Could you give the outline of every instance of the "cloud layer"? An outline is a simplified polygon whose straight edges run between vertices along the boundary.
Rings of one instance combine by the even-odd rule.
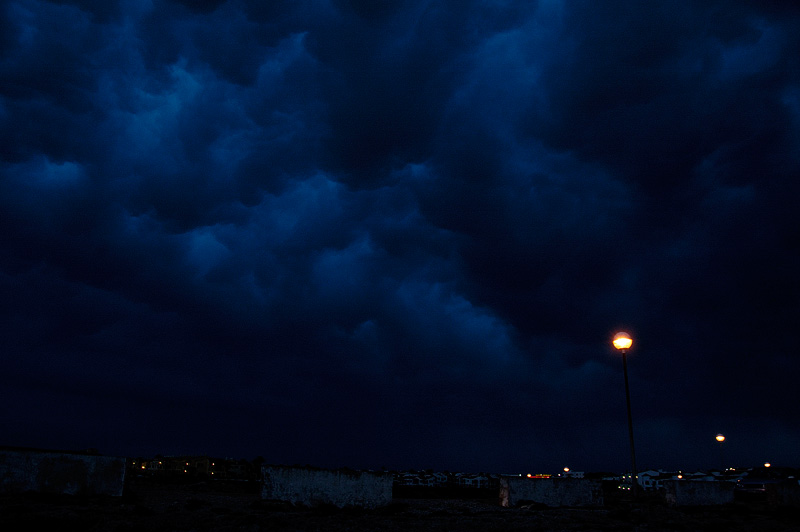
[[[5,373],[2,431],[9,445],[96,447],[113,454],[197,452],[332,466],[428,467],[513,472],[530,468],[625,469],[627,454],[621,364],[607,344],[616,328],[628,328],[636,340],[629,362],[640,463],[657,467],[716,466],[715,433],[726,432],[732,462],[791,461],[800,439],[796,424],[800,236],[795,211],[800,165],[800,12],[777,3],[692,2],[687,5],[583,2],[307,1],[302,2],[10,0],[0,12],[0,322]]]

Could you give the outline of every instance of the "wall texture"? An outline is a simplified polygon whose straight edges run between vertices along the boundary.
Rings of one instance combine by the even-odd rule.
[[[602,487],[600,481],[582,479],[566,478],[533,479],[525,477],[516,477],[510,476],[500,478],[500,505],[507,507],[511,507],[530,502],[531,503],[542,504],[552,507],[594,507],[603,505]]]
[[[313,506],[330,504],[339,507],[351,507],[374,508],[390,504],[392,499],[392,476],[387,473],[361,472],[345,470],[328,470],[300,467],[265,466],[262,468],[263,478],[262,499],[279,500],[307,506]]]
[[[691,506],[722,505],[734,502],[734,484],[730,482],[675,480],[664,481],[665,497],[668,504],[674,506]]]
[[[787,481],[776,486],[776,504],[779,506],[785,506],[800,507],[800,480],[792,479],[791,481]]]
[[[0,493],[19,493],[30,492],[78,495],[105,495],[122,496],[125,474],[125,458],[26,450],[0,450]]]

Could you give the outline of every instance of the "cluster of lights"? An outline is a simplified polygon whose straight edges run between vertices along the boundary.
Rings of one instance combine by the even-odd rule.
[[[186,468],[182,471],[185,473],[189,473],[188,468],[189,470],[190,462],[185,462],[185,466]],[[141,470],[147,470],[147,462],[142,462],[140,466]],[[132,460],[132,464],[134,467],[137,466],[137,462]],[[163,465],[163,461],[159,461],[158,464],[159,466]],[[215,462],[211,462],[211,467],[215,467]],[[212,470],[209,474],[213,475],[216,473]],[[530,473],[528,476],[531,477]]]

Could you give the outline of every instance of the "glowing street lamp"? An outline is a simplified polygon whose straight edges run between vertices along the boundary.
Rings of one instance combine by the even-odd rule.
[[[726,439],[724,435],[720,433],[718,433],[715,438],[719,443],[720,445],[720,458],[721,472],[725,470],[724,466],[723,445],[722,445],[725,440]]]
[[[612,342],[615,348],[619,350],[624,354],[626,350],[632,346],[632,340],[630,336],[625,332],[618,332],[614,337]]]
[[[632,475],[632,493],[635,498],[638,490],[638,476],[635,457],[635,450],[629,388],[626,356],[627,351],[632,345],[632,339],[628,333],[624,332],[618,332],[613,338],[613,346],[621,353],[622,357],[624,374],[628,423],[631,455]]]

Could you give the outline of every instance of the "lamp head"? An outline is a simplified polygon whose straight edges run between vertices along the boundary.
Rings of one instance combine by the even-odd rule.
[[[613,339],[613,344],[616,349],[622,351],[626,350],[632,346],[632,340],[629,334],[625,332],[618,332]]]
[[[716,435],[716,440],[721,443],[722,442],[725,440],[725,436],[721,433]]]

